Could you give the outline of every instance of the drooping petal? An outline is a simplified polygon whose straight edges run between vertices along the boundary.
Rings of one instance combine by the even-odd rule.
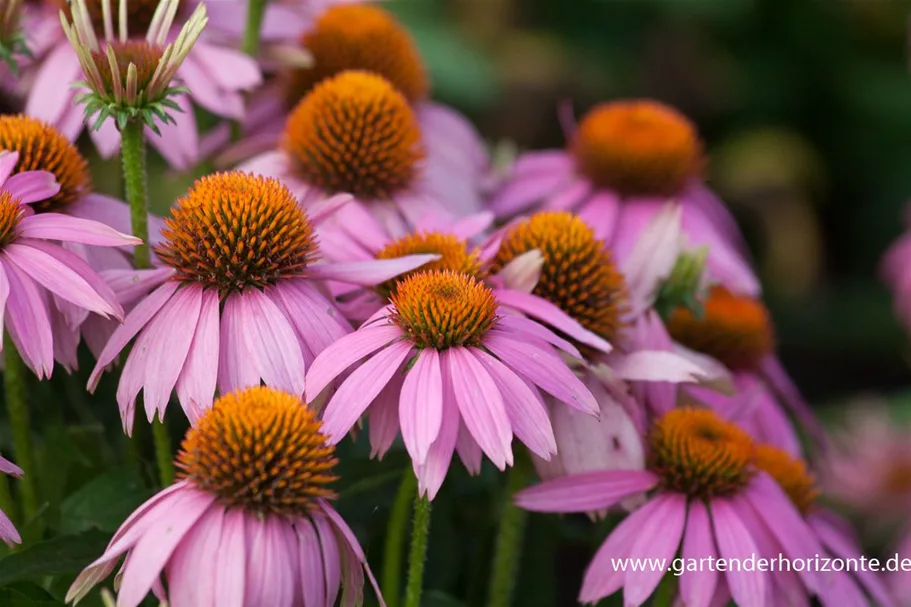
[[[738,515],[736,509],[728,499],[716,498],[710,502],[710,510],[719,553],[722,558],[744,560],[758,553],[755,543],[748,530]],[[727,584],[736,603],[743,607],[763,607],[767,606],[768,581],[766,573],[761,571],[749,572],[727,570],[726,575]]]
[[[541,512],[587,512],[609,508],[624,498],[634,494],[652,489],[658,484],[658,477],[652,473],[642,470],[602,470],[571,475],[545,482],[521,491],[515,495],[515,503],[524,509]]]
[[[201,414],[212,405],[217,382],[219,353],[219,297],[216,289],[203,290],[200,311],[195,331],[182,369],[176,383],[178,398],[191,424],[195,424]]]
[[[326,516],[316,516],[310,517],[319,537],[324,567],[326,590],[326,606],[330,607],[336,604],[342,579],[341,564],[341,555],[338,543],[338,536],[333,525]]]
[[[219,550],[215,555],[215,561],[213,565],[215,572],[215,598],[212,607],[244,607],[246,558],[247,554],[245,523],[246,514],[240,509],[229,509],[225,514],[222,527],[222,538]]]
[[[676,203],[667,203],[645,228],[627,258],[623,260],[622,269],[626,279],[629,297],[633,308],[632,315],[636,316],[649,307],[661,281],[669,277],[682,247],[682,207]]]
[[[403,440],[410,456],[419,464],[424,464],[428,450],[438,435],[442,421],[442,373],[439,353],[431,348],[424,348],[419,354],[415,363],[407,372],[400,392],[399,418]]]
[[[653,558],[669,562],[677,552],[683,533],[687,510],[687,501],[684,495],[673,493],[661,493],[653,499],[655,510],[653,515],[640,526],[638,534],[629,554],[630,559],[642,559]],[[624,588],[624,602],[630,607],[638,607],[648,599],[666,573],[657,567],[628,568]]]
[[[306,402],[312,402],[326,386],[353,364],[401,336],[401,331],[397,326],[390,324],[385,324],[358,329],[359,330],[340,339],[325,349],[314,361],[307,373],[306,382]]]
[[[276,304],[259,289],[249,289],[240,296],[243,313],[243,327],[252,356],[251,362],[255,363],[259,375],[267,385],[293,394],[302,396],[304,392],[305,367],[301,349],[295,337],[293,328]]]
[[[463,420],[460,420],[456,444],[456,450],[460,459],[468,472],[472,475],[478,475],[481,471],[483,459],[483,451],[466,426]]]
[[[132,236],[118,232],[104,224],[92,220],[55,213],[44,213],[21,218],[19,225],[19,234],[21,238],[28,238],[66,241],[98,246],[125,246],[141,244],[141,240]]]
[[[418,480],[418,492],[432,501],[442,485],[450,465],[455,448],[460,427],[459,413],[451,379],[451,372],[447,359],[443,357],[443,396],[442,419],[439,433],[436,439],[429,449],[427,459],[423,465],[413,464],[413,468]]]
[[[623,353],[615,353],[609,360],[609,364],[615,375],[621,379],[629,381],[667,381],[676,383],[697,381],[703,377],[703,368],[687,359],[672,352],[653,350],[640,350],[635,352]]]
[[[218,377],[217,384],[220,393],[225,394],[239,388],[250,386],[259,385],[260,379],[256,363],[250,358],[256,356],[248,342],[245,324],[245,317],[241,293],[233,293],[225,299],[221,315]]]
[[[204,607],[216,607],[216,577],[219,573],[211,564],[211,560],[219,555],[224,519],[224,508],[215,507],[209,509],[190,530],[174,551],[166,566],[169,603],[175,607],[191,606]]]
[[[48,199],[56,195],[59,191],[61,186],[56,180],[54,174],[46,171],[26,171],[12,176],[3,183],[2,189],[9,192],[13,198],[24,204],[28,204]]]
[[[351,327],[334,305],[304,281],[285,281],[273,289],[265,292],[269,295],[275,294],[274,301],[281,309],[285,316],[292,324],[297,332],[299,338],[315,356],[352,331]]]
[[[378,457],[382,459],[391,447],[399,433],[399,419],[398,415],[401,390],[404,379],[401,374],[396,374],[378,395],[368,410],[369,420],[369,438],[371,446],[371,457]]]
[[[544,261],[543,255],[537,248],[522,254],[511,260],[497,273],[497,277],[503,281],[504,291],[530,294],[538,284]],[[497,291],[499,301],[510,306],[509,301],[504,300]]]
[[[307,273],[310,278],[321,280],[331,280],[363,286],[373,286],[394,278],[399,275],[416,269],[430,262],[438,260],[440,256],[436,254],[419,254],[390,259],[381,259],[365,261],[343,262],[327,264],[315,264],[308,266]]]
[[[297,535],[299,573],[298,574],[300,595],[303,600],[302,607],[326,607],[326,582],[322,554],[318,535],[310,520],[302,518],[294,524]]]
[[[497,319],[496,329],[511,333],[516,336],[521,333],[526,333],[559,349],[577,359],[583,359],[582,355],[575,346],[552,331],[534,320],[515,314],[505,314]]]
[[[9,291],[6,308],[6,327],[19,353],[29,368],[41,379],[50,377],[54,366],[53,351],[53,337],[46,299],[32,280],[15,266],[3,260],[2,264],[9,286]]]
[[[705,562],[701,559],[718,557],[708,511],[704,503],[699,500],[690,501],[682,550],[682,557],[688,562]],[[718,583],[718,572],[710,567],[699,568],[695,571],[686,571],[680,578],[680,595],[684,603],[690,607],[709,607]]]

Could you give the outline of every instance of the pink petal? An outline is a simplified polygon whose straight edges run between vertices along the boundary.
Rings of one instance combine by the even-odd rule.
[[[166,566],[166,575],[168,583],[168,599],[174,606],[191,605],[202,607],[216,607],[216,578],[219,571],[211,566],[211,560],[219,556],[225,510],[217,506],[209,509],[187,533],[174,551]]]
[[[720,556],[726,559],[747,559],[758,552],[755,542],[730,501],[722,498],[714,498],[710,504],[713,526]],[[726,579],[735,602],[742,607],[765,607],[768,585],[767,575],[761,571],[749,572],[727,570]]]
[[[303,518],[295,522],[295,529],[297,533],[299,573],[298,573],[300,594],[303,599],[302,605],[306,607],[313,606],[326,607],[326,580],[323,563],[323,558],[318,535],[312,524],[308,519]]]
[[[21,538],[15,527],[5,513],[0,509],[0,541],[2,541],[12,548],[13,544],[21,544]]]
[[[463,421],[483,451],[501,471],[507,465],[512,465],[513,459],[511,446],[512,430],[502,397],[496,384],[478,360],[465,347],[452,347],[443,352],[443,357],[447,358],[457,403]]]
[[[394,278],[399,275],[416,269],[430,262],[438,260],[440,256],[435,254],[406,255],[400,258],[323,264],[316,264],[308,266],[307,271],[310,278],[321,280],[329,280],[366,286],[373,286]]]
[[[690,562],[703,562],[700,560],[709,557],[717,558],[717,551],[715,547],[709,514],[704,503],[699,500],[693,500],[690,504],[682,550],[682,557]],[[709,607],[718,583],[718,571],[707,568],[702,568],[696,571],[686,571],[680,578],[680,596],[684,603],[690,607]]]
[[[184,364],[176,383],[178,398],[192,425],[196,423],[199,416],[212,405],[216,388],[219,354],[219,299],[217,290],[209,289],[202,292],[200,311],[195,330]]]
[[[2,189],[9,192],[13,198],[24,204],[28,204],[48,199],[56,195],[60,190],[60,185],[56,180],[54,174],[46,171],[26,171],[9,177],[2,185]]]
[[[382,459],[391,447],[400,429],[398,414],[400,396],[404,379],[401,374],[396,374],[382,390],[368,410],[369,420],[369,438],[371,446],[371,457],[378,457]]]
[[[501,332],[493,331],[486,336],[483,344],[505,364],[559,400],[573,407],[597,415],[598,405],[591,393],[556,354],[532,343],[523,343],[505,335]]]
[[[22,240],[7,245],[2,254],[5,260],[15,265],[32,279],[60,297],[76,305],[105,317],[123,318],[123,309],[116,303],[114,294],[82,259],[60,247],[47,243],[33,242]]]
[[[520,293],[531,294],[540,279],[541,270],[544,262],[543,256],[538,249],[534,249],[518,256],[509,262],[495,275],[501,279],[505,287],[504,293]],[[520,304],[513,304],[499,296],[501,292],[497,291],[498,299],[503,303],[521,309]],[[521,301],[517,299],[513,301]]]
[[[275,294],[274,301],[281,309],[285,317],[292,323],[300,339],[315,356],[352,331],[350,324],[344,319],[333,303],[331,303],[305,281],[284,281],[286,282],[266,292],[270,295]]]
[[[392,344],[376,353],[359,367],[344,381],[328,403],[323,415],[322,432],[328,437],[331,444],[337,444],[354,425],[412,351],[412,345],[404,340]]]
[[[561,158],[559,162],[549,162],[545,164],[548,170],[539,172],[524,174],[523,167],[517,163],[515,169],[516,176],[509,181],[503,188],[498,191],[490,202],[490,207],[499,217],[510,216],[525,211],[546,197],[562,191],[560,188],[567,188],[571,176],[569,167]]]
[[[326,386],[353,364],[368,355],[401,336],[401,331],[397,326],[390,324],[362,328],[338,340],[317,356],[307,373],[306,382],[306,402],[312,402]]]
[[[51,376],[53,365],[53,338],[46,300],[42,293],[31,279],[11,264],[2,263],[9,287],[9,293],[6,306],[6,327],[20,355],[32,371],[41,379]]]
[[[24,111],[26,115],[34,116],[45,122],[55,125],[65,113],[68,106],[73,104],[73,91],[61,90],[61,84],[76,82],[81,78],[81,70],[77,55],[71,46],[64,41],[53,48],[42,60],[35,74]]]
[[[703,377],[703,368],[684,357],[672,352],[653,350],[641,350],[624,354],[614,353],[608,362],[616,377],[629,381],[647,381],[692,382],[697,381]]]
[[[18,163],[19,157],[19,152],[7,150],[0,150],[0,185],[4,184],[10,176]]]
[[[561,350],[567,354],[579,360],[583,358],[581,354],[573,344],[557,335],[549,329],[534,320],[518,314],[505,314],[497,319],[496,329],[508,335],[517,336],[521,333],[525,333],[551,345]]]
[[[0,456],[0,471],[8,475],[19,477],[23,475],[23,470],[8,460]]]
[[[247,55],[235,49],[202,42],[198,42],[193,48],[192,56],[210,76],[219,87],[227,90],[240,91],[252,89],[262,82],[262,76],[260,72],[258,63]]]
[[[574,209],[591,193],[592,185],[587,179],[581,178],[577,178],[558,192],[545,200],[542,206],[547,209],[564,211]]]
[[[233,293],[225,299],[221,315],[218,379],[217,384],[220,393],[225,394],[237,389],[260,384],[260,377],[255,360],[250,359],[256,355],[250,348],[245,325],[246,317],[244,311],[243,294]]]
[[[199,157],[199,140],[194,108],[187,95],[182,94],[174,97],[174,101],[181,107],[182,112],[172,112],[171,115],[174,119],[174,123],[158,124],[161,135],[157,135],[147,128],[146,137],[150,144],[158,150],[171,167],[178,170],[185,170],[191,167]]]
[[[637,315],[650,306],[661,281],[669,276],[675,264],[683,243],[682,230],[682,207],[675,203],[667,203],[643,230],[628,256],[622,261],[622,268],[627,284],[629,296],[633,306],[632,314]]]
[[[637,493],[650,490],[657,485],[658,479],[653,473],[642,470],[601,470],[571,475],[545,482],[521,491],[515,495],[515,503],[524,509],[541,512],[587,512],[609,508],[624,498]]]
[[[256,565],[247,568],[247,578],[245,592],[245,605],[267,605],[277,607],[293,607],[296,579],[296,572],[299,568],[296,561],[297,551],[289,552],[283,538],[284,531],[291,532],[290,525],[282,518],[275,516],[267,516],[265,520],[248,522],[248,540],[252,540],[250,546],[249,563]]]
[[[501,362],[480,349],[472,349],[471,354],[484,365],[503,397],[504,405],[515,435],[535,454],[546,459],[557,452],[556,441],[551,423],[540,395],[523,380]]]
[[[98,246],[122,246],[142,244],[140,239],[119,232],[99,222],[72,216],[53,213],[44,213],[24,217],[19,223],[19,234],[21,238],[29,238],[66,241]]]
[[[196,50],[195,46],[192,52],[181,65],[178,71],[179,77],[188,84],[193,101],[206,110],[216,115],[237,121],[242,120],[244,112],[243,101],[234,92],[220,88],[196,62]]]
[[[429,449],[427,458],[424,464],[420,466],[413,462],[413,468],[418,480],[418,492],[432,501],[441,487],[449,468],[456,445],[461,423],[460,422],[458,408],[448,367],[444,367],[443,378],[443,389],[442,418],[440,430],[436,439]]]
[[[338,543],[338,539],[335,527],[326,516],[313,516],[311,519],[318,534],[322,553],[322,561],[324,566],[326,590],[326,606],[330,607],[336,604],[342,578],[340,549]]]
[[[213,567],[215,571],[215,598],[212,607],[244,607],[246,562],[247,548],[245,540],[245,529],[246,513],[240,509],[229,509],[225,514],[222,529],[222,538],[219,550],[215,555]]]
[[[612,242],[618,229],[618,221],[624,211],[626,204],[613,192],[605,190],[600,190],[584,203],[578,212],[578,216],[594,230],[595,238],[608,244]],[[612,246],[612,252],[616,253]]]
[[[654,514],[640,526],[637,538],[630,551],[630,558],[635,559],[653,558],[670,561],[677,552],[683,532],[687,509],[687,501],[683,495],[674,493],[663,493],[655,497],[653,501],[656,505]],[[627,570],[624,588],[624,601],[630,607],[639,607],[654,591],[665,574],[662,569],[645,567],[638,571],[631,569]]]
[[[423,464],[431,445],[438,435],[442,421],[442,373],[439,353],[430,347],[421,350],[414,365],[406,372],[400,395],[399,417],[402,436],[408,453],[417,464]]]
[[[464,421],[460,420],[456,444],[456,450],[463,464],[468,472],[472,475],[478,475],[481,471],[483,456],[482,450],[465,425]]]
[[[129,342],[157,313],[177,290],[181,283],[174,281],[167,281],[134,308],[126,317],[123,324],[119,325],[99,357],[88,383],[88,391],[93,392],[104,370],[125,347]]]
[[[276,304],[259,289],[248,289],[241,297],[243,315],[243,327],[253,358],[252,362],[257,366],[259,375],[267,385],[298,395],[303,396],[305,371],[301,349],[295,337],[293,328]]]
[[[10,285],[6,272],[2,263],[0,263],[0,334],[5,328],[5,317],[9,295],[10,295]],[[5,460],[0,459],[0,470],[3,470],[2,464]],[[0,351],[2,351],[2,346],[0,346]]]

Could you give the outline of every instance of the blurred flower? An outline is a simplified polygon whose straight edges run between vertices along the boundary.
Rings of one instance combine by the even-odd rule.
[[[153,290],[129,314],[105,347],[90,378],[89,389],[94,390],[105,367],[139,334],[121,374],[117,395],[125,431],[131,433],[136,397],[144,389],[144,406],[149,420],[163,414],[175,386],[181,405],[192,423],[211,405],[216,386],[221,393],[261,383],[299,395],[303,394],[305,367],[327,346],[352,330],[350,326],[323,292],[323,281],[330,280],[361,285],[374,285],[437,258],[432,255],[340,264],[318,263],[319,250],[312,226],[350,199],[341,195],[313,205],[309,218],[288,190],[276,180],[239,172],[213,174],[196,181],[185,197],[179,199],[165,223],[162,242],[154,249],[163,264],[157,269],[135,272],[127,288]]]
[[[767,445],[757,445],[754,464],[775,480],[804,518],[825,551],[824,555],[849,562],[860,562],[861,552],[859,544],[849,525],[833,512],[816,504],[820,493],[804,462],[783,450]],[[877,573],[864,569],[840,571],[831,567],[824,579],[826,583],[820,588],[820,600],[825,605],[867,607],[870,603],[865,593],[881,607],[892,607],[896,605]],[[807,595],[797,574],[791,571],[776,571],[771,576],[771,604],[778,605],[792,604]],[[775,554],[783,551],[780,540],[768,531],[763,522],[754,513],[745,519],[764,554]]]
[[[509,217],[531,208],[541,207],[553,210],[576,210],[595,230],[597,237],[605,240],[618,258],[625,258],[636,242],[642,230],[668,199],[679,201],[683,208],[683,230],[692,246],[708,246],[707,267],[709,277],[746,293],[758,294],[760,286],[748,262],[737,226],[725,206],[704,184],[701,178],[705,160],[703,146],[693,125],[677,111],[653,101],[633,100],[600,104],[587,113],[570,135],[568,149],[530,152],[519,157],[510,173],[493,193],[490,207],[501,217]]]
[[[21,537],[6,514],[0,509],[0,539],[12,548],[13,543],[17,544],[21,543]],[[16,477],[22,476],[23,472],[21,469],[2,457],[0,457],[0,473],[2,473]]]
[[[755,438],[784,448],[795,454],[793,435],[787,416],[773,409],[782,405],[820,443],[825,443],[825,436],[818,421],[775,355],[775,342],[770,315],[761,300],[750,296],[735,294],[722,285],[714,285],[709,288],[699,316],[685,307],[678,307],[667,318],[667,328],[671,337],[686,347],[709,356],[720,362],[733,373],[735,384],[741,392],[734,399],[705,389],[688,389],[695,398],[718,409],[725,417],[738,416],[754,429],[761,432]]]
[[[23,115],[2,115],[0,119],[0,149],[19,153],[19,158],[14,170],[15,174],[36,170],[49,172],[54,176],[61,189],[53,196],[29,206],[37,214],[49,212],[100,222],[124,234],[131,234],[130,213],[127,203],[93,191],[88,164],[75,145],[54,127],[37,119]],[[105,319],[55,296],[49,309],[55,334],[55,359],[68,370],[77,368],[77,349],[81,332],[91,350],[97,357],[118,322]],[[79,256],[107,281],[108,273],[132,269],[129,251],[116,248],[88,246],[77,242],[63,241],[61,246]],[[123,306],[129,302],[119,301]]]
[[[909,205],[905,213],[906,232],[885,252],[880,267],[880,272],[884,280],[892,290],[894,299],[893,306],[895,315],[905,326],[907,330],[911,330],[911,205]]]
[[[777,557],[779,553],[763,554],[761,540],[745,522],[756,515],[764,526],[764,531],[780,543],[785,558],[811,558],[823,549],[784,492],[769,476],[753,467],[753,444],[749,434],[708,410],[682,408],[671,411],[653,424],[648,436],[647,470],[607,470],[568,476],[525,489],[516,495],[516,504],[528,510],[546,512],[587,512],[609,508],[623,499],[656,489],[642,506],[621,522],[611,533],[588,566],[578,601],[591,604],[623,588],[625,606],[638,607],[654,592],[666,572],[660,568],[621,569],[613,565],[614,559],[673,559],[679,552],[683,559]],[[717,569],[702,568],[698,571],[684,571],[679,578],[679,601],[693,607],[728,603],[731,598],[742,607],[763,607],[772,604],[771,580],[766,571],[726,571],[724,583]],[[817,573],[805,570],[799,574],[805,585],[815,594],[822,584]]]
[[[222,396],[186,435],[176,461],[182,478],[141,505],[115,534],[103,555],[79,575],[66,595],[67,602],[77,602],[113,571],[121,556],[127,554],[119,576],[117,606],[137,607],[150,591],[173,607],[262,605],[300,607],[335,606],[341,584],[343,605],[361,605],[365,571],[374,589],[378,588],[355,535],[328,502],[336,496],[327,486],[337,479],[332,471],[337,463],[333,447],[327,445],[316,416],[297,397],[262,386]]]
[[[558,401],[593,415],[598,411],[594,398],[553,349],[551,343],[575,357],[581,356],[574,347],[533,321],[504,312],[490,290],[475,277],[446,270],[421,272],[399,282],[389,304],[352,334],[337,341],[319,355],[307,373],[307,402],[312,401],[349,367],[366,357],[365,361],[344,378],[327,404],[323,415],[324,429],[332,443],[337,443],[353,428],[365,411],[370,410],[371,442],[375,453],[385,454],[400,429],[422,491],[432,500],[443,481],[455,448],[470,471],[479,469],[482,451],[501,470],[514,461],[511,444],[514,433],[535,454],[548,460],[556,451],[553,434],[538,388],[554,396]]]
[[[23,0],[4,0],[0,5],[0,59],[15,77],[19,75],[19,59],[31,57],[31,53],[26,43],[25,35],[21,28],[21,23],[23,15]]]
[[[61,243],[77,243],[97,246],[116,247],[138,244],[139,240],[119,232],[97,221],[53,213],[36,214],[28,205],[55,197],[61,189],[51,173],[43,171],[27,171],[12,175],[19,160],[19,152],[1,151],[0,156],[0,245],[0,309],[6,312],[0,319],[0,330],[5,326],[24,361],[40,379],[50,377],[54,365],[55,333],[52,329],[49,298],[56,297],[82,309],[107,317],[123,318],[123,311],[111,289],[83,259],[63,247]]]
[[[27,27],[36,61],[28,67],[30,87],[22,93],[28,96],[25,112],[53,124],[73,141],[83,131],[84,120],[81,110],[74,102],[77,92],[68,88],[84,76],[93,94],[106,105],[96,108],[105,113],[125,103],[143,106],[138,117],[158,125],[160,136],[149,129],[149,140],[174,168],[187,169],[198,159],[199,138],[194,110],[189,98],[216,115],[235,120],[243,116],[243,93],[257,86],[261,80],[256,62],[237,50],[198,38],[205,23],[205,9],[199,5],[193,13],[188,12],[189,4],[175,0],[133,0],[121,2],[116,13],[112,9],[110,0],[82,0],[63,10],[63,23],[71,19],[75,26],[66,26],[81,51],[77,54],[64,34],[58,3],[48,2],[32,11]],[[115,124],[109,120],[90,133],[102,157],[109,157],[117,152],[121,138]],[[178,92],[175,78],[189,89],[189,96]],[[166,112],[173,120],[166,124],[161,120]],[[98,40],[95,32],[103,32],[103,40]],[[134,77],[135,88],[126,85]],[[130,63],[135,65],[131,77]]]
[[[264,86],[251,100],[245,127],[246,139],[225,153],[222,161],[244,159],[252,154],[274,148],[282,136],[285,116],[321,82],[348,70],[366,71],[384,78],[403,95],[412,108],[419,128],[424,153],[422,171],[428,176],[424,189],[435,198],[444,202],[447,210],[459,217],[481,210],[480,187],[489,165],[489,158],[483,141],[468,120],[453,109],[429,99],[430,84],[419,52],[408,32],[393,16],[378,6],[352,3],[322,2],[330,5],[301,36],[296,30],[293,41],[299,49],[305,49],[313,55],[313,66],[285,67],[272,85]],[[212,148],[228,144],[228,128],[224,127],[206,144]],[[267,22],[264,33],[270,29]]]

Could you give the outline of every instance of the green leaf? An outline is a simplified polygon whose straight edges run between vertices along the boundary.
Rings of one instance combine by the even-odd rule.
[[[61,607],[65,604],[55,599],[40,587],[34,584],[22,582],[0,588],[0,605],[7,607],[31,607],[35,606],[52,607]]]
[[[113,533],[133,511],[151,495],[138,471],[128,468],[122,468],[109,471],[95,478],[67,497],[61,504],[61,533],[67,535],[94,529]]]
[[[55,575],[78,572],[95,559],[102,554],[110,538],[109,534],[98,531],[90,531],[77,535],[63,536],[29,546],[0,560],[0,585],[5,585],[12,582],[50,575]],[[0,605],[7,605],[1,599]]]

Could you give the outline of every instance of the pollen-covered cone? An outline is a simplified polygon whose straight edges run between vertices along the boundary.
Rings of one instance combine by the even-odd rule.
[[[181,479],[140,506],[117,531],[103,555],[81,573],[67,593],[67,601],[79,601],[96,585],[113,572],[122,556],[127,556],[119,574],[117,606],[137,607],[151,591],[172,607],[334,607],[341,589],[341,605],[361,605],[365,572],[377,593],[380,605],[384,605],[360,545],[350,528],[328,502],[335,497],[329,486],[336,479],[334,449],[326,443],[317,418],[298,397],[265,387],[255,387],[221,397],[187,433],[176,461]]]

